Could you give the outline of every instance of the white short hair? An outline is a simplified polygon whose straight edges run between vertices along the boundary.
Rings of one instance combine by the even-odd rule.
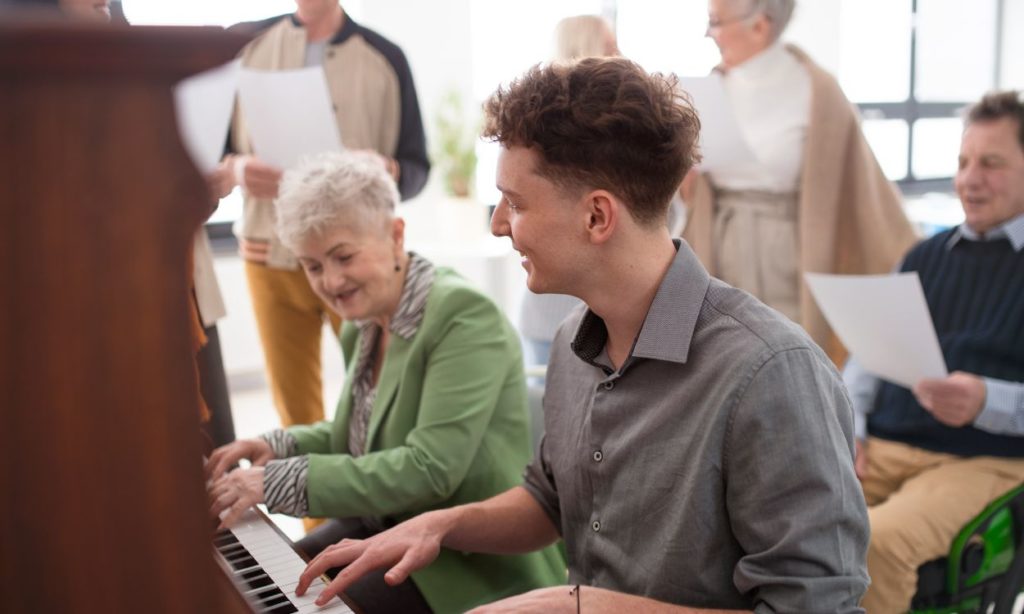
[[[795,8],[795,0],[732,0],[733,5],[739,9],[740,14],[763,14],[770,20],[773,26],[773,40],[777,40],[787,28]]]
[[[293,251],[303,241],[312,235],[321,234],[338,224],[355,225],[365,229],[375,223],[380,223],[393,218],[399,195],[394,181],[377,158],[370,153],[325,153],[304,158],[297,166],[284,173],[276,202],[276,232],[282,243]]]

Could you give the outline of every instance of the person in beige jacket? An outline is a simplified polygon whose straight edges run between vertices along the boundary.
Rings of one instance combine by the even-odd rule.
[[[395,181],[403,200],[421,192],[429,171],[423,125],[409,65],[400,47],[352,20],[335,0],[296,0],[296,12],[253,24],[241,24],[240,31],[263,31],[240,53],[244,67],[262,70],[285,70],[322,65],[336,118],[340,139],[346,149],[371,151]],[[233,120],[230,146],[234,153],[235,176],[245,195],[242,217],[235,226],[248,281],[274,403],[284,426],[319,422],[324,416],[320,355],[322,327],[328,319],[336,332],[341,320],[313,293],[293,254],[275,236],[273,203],[283,171],[259,159],[259,147],[251,142],[243,112],[237,112]],[[301,113],[301,109],[282,109],[283,113]]]
[[[903,210],[899,191],[886,179],[861,130],[858,115],[833,76],[818,66],[801,49],[778,42],[794,10],[795,0],[709,0],[708,34],[719,47],[723,59],[718,69],[741,131],[757,158],[753,163],[688,175],[680,190],[689,212],[683,236],[713,275],[754,295],[802,325],[838,365],[845,359],[845,352],[811,298],[802,278],[804,272],[863,274],[890,272],[917,237]]]

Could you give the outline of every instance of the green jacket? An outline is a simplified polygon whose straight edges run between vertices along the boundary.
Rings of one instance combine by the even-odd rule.
[[[450,269],[438,268],[418,332],[409,340],[393,334],[384,360],[369,425],[366,455],[356,458],[348,455],[348,428],[352,408],[351,385],[360,340],[357,327],[347,322],[341,332],[341,344],[350,367],[333,422],[288,428],[298,441],[298,453],[310,455],[307,491],[310,517],[382,517],[387,527],[426,511],[485,499],[522,483],[521,475],[532,451],[521,351],[516,332],[495,304]],[[458,612],[507,596],[566,582],[565,565],[555,547],[526,555],[512,556],[465,554],[443,548],[436,562],[411,576],[435,612]]]

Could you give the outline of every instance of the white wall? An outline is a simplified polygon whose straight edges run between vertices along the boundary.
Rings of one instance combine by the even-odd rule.
[[[798,2],[791,22],[783,38],[799,46],[805,51],[820,65],[831,73],[837,74],[840,64],[840,16],[842,0],[803,0]]]
[[[412,0],[372,0],[361,3],[359,22],[383,35],[401,47],[410,63],[420,104],[429,145],[433,142],[434,119],[439,101],[452,89],[457,90],[468,106],[472,93],[472,45],[470,21],[472,0],[438,0],[427,2]],[[425,192],[409,203],[414,205],[425,200],[435,200],[443,197],[437,174],[433,174]]]

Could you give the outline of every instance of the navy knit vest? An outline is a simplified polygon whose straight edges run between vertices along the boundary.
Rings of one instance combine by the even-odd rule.
[[[907,256],[902,271],[918,271],[948,369],[1015,382],[1024,381],[1024,250],[1016,253],[1007,239],[982,242],[961,239],[951,250],[946,246],[953,231],[945,231],[916,246]],[[874,409],[868,418],[868,428],[871,435],[933,451],[965,456],[1024,457],[1024,437],[992,434],[971,426],[953,428],[940,423],[922,408],[907,388],[883,381],[879,389]]]

